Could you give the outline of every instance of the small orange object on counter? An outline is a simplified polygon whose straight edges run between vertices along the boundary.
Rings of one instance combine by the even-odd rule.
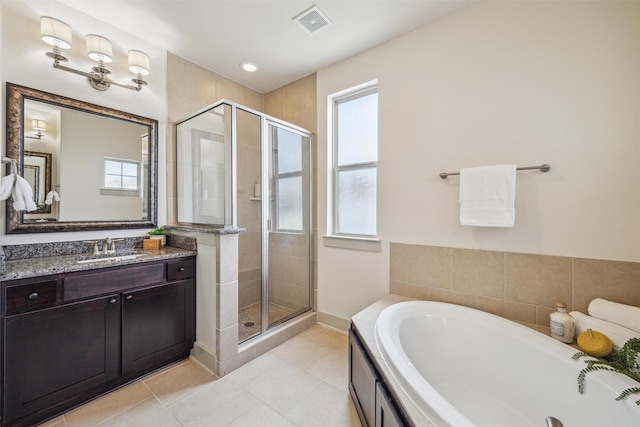
[[[161,249],[161,240],[157,239],[144,239],[143,242],[143,249]]]

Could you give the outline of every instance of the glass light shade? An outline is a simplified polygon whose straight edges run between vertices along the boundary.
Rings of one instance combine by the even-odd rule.
[[[56,46],[62,49],[67,49],[71,48],[72,42],[72,35],[71,28],[66,23],[51,17],[43,16],[40,18],[41,24],[41,39],[46,43],[52,46]]]
[[[150,74],[150,60],[149,56],[145,53],[141,51],[137,50],[128,50],[128,62],[129,70],[136,75],[141,74],[139,75],[145,76]]]
[[[88,34],[86,37],[87,48],[88,52],[88,56],[92,59],[99,62],[101,60],[105,63],[111,63],[113,60],[112,46],[111,41],[101,36],[93,34]]]
[[[33,119],[32,122],[32,126],[34,130],[46,131],[46,121],[42,120]]]

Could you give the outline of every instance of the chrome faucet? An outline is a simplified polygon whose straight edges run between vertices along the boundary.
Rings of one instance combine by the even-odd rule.
[[[115,253],[115,250],[112,251],[109,247],[111,244],[112,246],[112,240],[110,237],[106,237],[108,238],[105,238],[102,247],[102,253],[105,255]]]
[[[115,242],[125,240],[121,238],[119,239],[113,239],[109,237],[108,237],[104,239],[103,248],[103,254],[107,255],[116,253],[116,249]]]
[[[563,427],[563,425],[561,421],[554,417],[550,416],[548,416],[545,421],[546,421],[547,427]]]

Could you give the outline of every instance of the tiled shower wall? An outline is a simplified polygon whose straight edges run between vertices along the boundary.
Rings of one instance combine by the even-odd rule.
[[[540,255],[391,243],[390,264],[390,292],[418,299],[453,303],[480,309],[515,321],[545,333],[549,333],[549,314],[554,311],[556,302],[565,302],[569,310],[575,310],[586,313],[589,302],[597,297],[640,307],[640,263]]]
[[[264,95],[264,111],[268,114],[304,128],[314,133],[314,138],[312,145],[313,169],[312,174],[313,178],[312,206],[317,206],[316,192],[317,170],[315,159],[317,158],[317,142],[315,138],[317,134],[317,74],[312,74],[275,90]],[[300,273],[301,269],[308,261],[305,254],[304,257],[299,249],[291,250],[307,242],[300,242],[299,236],[272,235],[270,245],[280,266],[275,266],[278,276],[271,278],[280,284],[277,289],[272,289],[271,297],[274,302],[293,308],[300,308],[296,305],[301,303],[306,297],[304,286],[308,286],[308,274],[304,278]],[[314,251],[313,266],[313,281],[314,285],[312,303],[312,307],[316,310],[317,292],[317,256]],[[315,247],[317,231],[316,211],[312,209],[312,219],[313,227],[311,245]],[[284,300],[292,301],[295,305],[283,304]],[[289,277],[282,283],[283,274]]]

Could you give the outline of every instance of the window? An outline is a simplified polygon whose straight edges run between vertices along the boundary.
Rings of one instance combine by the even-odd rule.
[[[303,167],[303,157],[302,137],[292,132],[274,126],[272,127],[273,137],[272,142],[274,155],[274,174],[276,189],[276,228],[280,231],[303,231],[303,179],[302,175]]]
[[[140,188],[140,182],[139,178],[140,174],[140,162],[133,160],[124,160],[108,158],[105,158],[104,165],[104,189],[111,190],[138,191]]]
[[[378,95],[377,86],[369,85],[365,87],[353,90],[341,96],[332,97],[333,170],[332,201],[333,205],[332,234],[336,236],[373,238],[377,237],[377,171],[378,149]]]

